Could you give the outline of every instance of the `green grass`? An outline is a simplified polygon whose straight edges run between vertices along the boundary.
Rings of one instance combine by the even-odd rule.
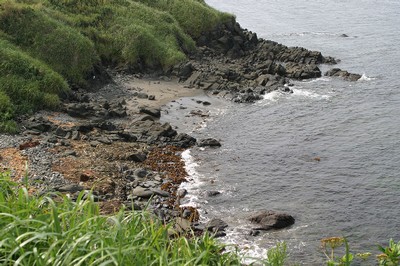
[[[75,202],[63,195],[51,195],[36,197],[29,195],[26,188],[11,182],[6,174],[0,174],[0,265],[7,265],[240,265],[239,258],[236,253],[222,253],[223,247],[207,235],[197,238],[188,239],[183,237],[171,239],[168,235],[168,228],[145,212],[121,211],[114,215],[101,215],[97,204],[93,202],[92,198],[84,199],[83,192]]]
[[[0,76],[0,103],[5,105],[0,110],[0,131],[14,131],[6,129],[15,124],[11,121],[17,115],[45,108],[52,108],[60,102],[57,97],[66,92],[71,87],[87,87],[94,68],[100,65],[121,68],[135,71],[146,69],[168,69],[175,64],[185,60],[188,54],[195,50],[195,38],[203,32],[213,29],[216,25],[234,19],[231,15],[219,12],[206,5],[204,1],[188,0],[159,0],[153,1],[143,0],[139,1],[127,0],[0,0]]]
[[[58,96],[69,92],[69,87],[61,75],[54,71],[48,66],[42,62],[34,58],[20,49],[16,46],[7,41],[0,39],[0,131],[7,132],[16,132],[17,128],[15,122],[12,120],[15,116],[35,111],[44,108],[57,108],[60,102]]]

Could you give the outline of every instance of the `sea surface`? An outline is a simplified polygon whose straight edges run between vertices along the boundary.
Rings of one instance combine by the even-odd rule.
[[[301,46],[342,60],[336,67],[364,75],[357,83],[326,77],[294,83],[294,94],[271,93],[255,104],[234,104],[204,96],[213,103],[208,109],[209,116],[193,123],[192,117],[184,117],[185,108],[173,108],[182,105],[196,108],[196,103],[191,99],[183,99],[170,105],[169,113],[163,119],[180,126],[181,131],[189,132],[199,138],[213,137],[221,140],[222,147],[218,149],[191,149],[182,154],[187,164],[190,182],[184,185],[191,192],[187,203],[199,206],[204,219],[221,218],[229,224],[228,235],[221,241],[236,244],[249,256],[264,257],[266,250],[279,241],[287,242],[290,260],[307,265],[321,265],[325,258],[320,251],[320,239],[333,236],[346,236],[354,253],[370,251],[378,255],[377,244],[387,244],[390,238],[400,242],[400,23],[400,0],[205,0],[208,4],[220,10],[235,14],[241,26],[257,33],[259,37],[276,41],[289,46]],[[293,215],[297,222],[289,229],[263,233],[256,237],[248,236],[250,226],[246,219],[252,212],[263,209],[283,211]],[[205,192],[211,190],[220,191],[220,195],[208,198]],[[324,72],[331,66],[320,66]]]

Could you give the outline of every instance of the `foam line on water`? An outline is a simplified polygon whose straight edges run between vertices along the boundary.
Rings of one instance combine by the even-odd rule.
[[[190,206],[198,208],[203,204],[208,202],[200,198],[200,188],[204,182],[201,180],[201,176],[196,170],[198,165],[195,160],[191,154],[191,150],[188,149],[181,153],[181,157],[185,164],[185,168],[188,174],[187,181],[188,182],[184,182],[180,185],[180,189],[184,189],[188,192],[184,199],[183,198],[181,206]]]
[[[305,98],[318,99],[318,100],[323,99],[327,99],[331,97],[328,95],[322,95],[308,90],[300,89],[295,89],[294,87],[293,92],[293,96],[297,96]]]

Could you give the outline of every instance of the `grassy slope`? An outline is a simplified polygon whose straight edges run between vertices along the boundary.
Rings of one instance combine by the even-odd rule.
[[[229,15],[218,12],[199,0],[142,0],[138,1],[126,0],[0,0],[0,84],[0,131],[11,131],[16,128],[11,119],[20,114],[32,112],[39,109],[57,107],[59,94],[66,94],[71,86],[85,87],[94,67],[100,64],[134,69],[149,68],[167,68],[185,59],[187,54],[195,49],[194,38],[199,36],[201,32],[210,30],[217,24],[233,18]]]

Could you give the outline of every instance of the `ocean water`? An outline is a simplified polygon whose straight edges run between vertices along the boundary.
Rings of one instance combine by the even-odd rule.
[[[320,239],[332,236],[347,236],[353,253],[371,251],[377,254],[376,244],[386,244],[390,238],[400,241],[400,27],[400,1],[394,0],[299,0],[295,1],[273,0],[206,0],[208,4],[220,10],[235,14],[239,23],[245,28],[257,33],[259,37],[276,41],[289,46],[301,46],[340,59],[340,63],[336,66],[351,72],[363,74],[363,78],[356,82],[348,82],[334,78],[322,78],[301,82],[296,80],[293,94],[271,93],[255,104],[233,104],[214,99],[208,110],[210,116],[193,124],[192,118],[181,115],[186,111],[175,107],[182,105],[198,109],[192,99],[183,99],[170,105],[170,112],[164,119],[180,126],[183,131],[190,132],[197,137],[213,137],[221,140],[222,147],[218,149],[201,149],[195,148],[184,153],[190,175],[190,182],[185,185],[191,194],[187,203],[199,206],[204,218],[222,218],[230,225],[228,235],[221,241],[238,244],[249,256],[261,256],[278,241],[285,241],[288,245],[291,260],[307,265],[319,265],[325,260],[320,250]],[[290,229],[263,233],[256,237],[248,236],[250,225],[246,220],[250,213],[262,209],[282,211],[292,214],[297,221]],[[205,191],[216,190],[222,192],[218,197],[207,197]],[[330,66],[322,66],[323,71]]]

